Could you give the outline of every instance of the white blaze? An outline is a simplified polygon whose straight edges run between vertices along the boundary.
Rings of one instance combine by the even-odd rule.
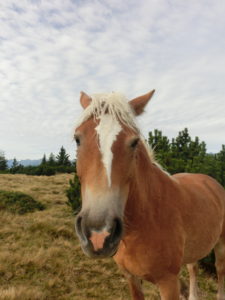
[[[122,129],[122,128],[119,122],[112,116],[108,114],[104,114],[106,115],[101,115],[99,124],[96,128],[96,129],[99,139],[100,150],[102,155],[102,161],[106,170],[107,177],[108,181],[108,185],[111,186],[111,172],[113,156],[112,149],[113,142],[115,141],[117,136]]]

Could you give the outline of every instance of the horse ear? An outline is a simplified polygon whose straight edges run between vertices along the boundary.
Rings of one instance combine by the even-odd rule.
[[[92,100],[90,96],[89,96],[85,93],[82,91],[79,93],[81,94],[80,97],[80,102],[82,106],[84,109],[88,106],[89,106]]]
[[[152,90],[152,91],[146,94],[136,98],[130,101],[129,102],[129,103],[133,109],[136,115],[140,115],[144,110],[144,109],[148,102],[152,97],[155,91],[156,90]]]

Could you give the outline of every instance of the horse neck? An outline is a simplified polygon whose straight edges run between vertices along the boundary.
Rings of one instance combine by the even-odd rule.
[[[166,205],[165,201],[165,197],[163,197],[163,192],[167,186],[172,184],[172,181],[169,176],[156,165],[152,162],[150,157],[144,145],[141,146],[137,153],[136,163],[135,163],[133,176],[132,176],[130,184],[130,190],[125,210],[125,220],[127,232],[135,230],[141,226],[146,227],[146,223],[152,226],[157,225],[157,220],[159,216],[160,212],[164,205]]]

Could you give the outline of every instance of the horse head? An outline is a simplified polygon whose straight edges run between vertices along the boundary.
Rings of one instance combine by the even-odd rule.
[[[123,219],[130,186],[130,179],[134,174],[135,158],[142,138],[135,122],[135,116],[140,115],[143,111],[145,106],[154,94],[154,90],[149,93],[129,101],[123,95],[118,93],[102,94],[96,94],[91,97],[84,93],[81,93],[80,102],[84,110],[82,115],[76,126],[75,135],[75,140],[77,144],[77,173],[81,181],[82,208],[76,219],[76,231],[81,243],[83,251],[90,257],[102,257],[113,256],[116,252],[124,231]]]

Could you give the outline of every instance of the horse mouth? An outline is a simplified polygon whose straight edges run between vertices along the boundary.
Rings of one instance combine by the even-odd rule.
[[[119,243],[111,248],[103,248],[96,251],[95,252],[92,245],[88,243],[88,245],[82,245],[82,243],[81,242],[81,247],[85,255],[89,257],[90,258],[97,258],[95,259],[102,258],[100,259],[104,258],[113,257],[117,252],[119,247]]]
[[[85,216],[78,216],[76,220],[75,226],[76,232],[80,242],[82,250],[88,257],[93,258],[105,258],[114,256],[116,253],[123,235],[123,227],[122,220],[117,217],[112,219],[108,228],[105,226],[98,229],[85,225],[89,222],[87,222],[87,218],[85,221]]]

